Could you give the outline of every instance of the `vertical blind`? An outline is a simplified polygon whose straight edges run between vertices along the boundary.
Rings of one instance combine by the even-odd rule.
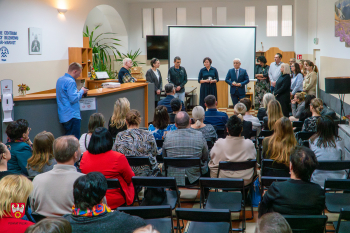
[[[292,36],[292,5],[282,5],[282,36]]]
[[[154,29],[155,35],[163,35],[163,15],[162,8],[154,8]]]
[[[217,25],[226,25],[227,23],[227,12],[226,7],[217,7]]]
[[[201,7],[201,25],[212,25],[212,7]]]
[[[177,8],[177,21],[176,19],[177,25],[186,25],[186,8]]]
[[[267,6],[267,35],[268,37],[277,36],[278,34],[278,6]]]
[[[145,36],[148,35],[153,35],[153,23],[152,12],[152,8],[143,8],[143,38],[147,37]]]
[[[245,25],[248,26],[254,26],[255,24],[255,6],[247,6],[249,7],[245,7]]]

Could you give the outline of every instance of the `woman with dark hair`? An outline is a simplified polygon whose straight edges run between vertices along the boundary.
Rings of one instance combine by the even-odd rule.
[[[309,139],[310,145],[310,149],[315,153],[317,160],[321,161],[330,160],[335,161],[335,160],[339,161],[344,160],[345,153],[344,149],[344,142],[341,138],[337,136],[336,131],[336,126],[333,120],[330,116],[321,116],[317,121],[317,132]],[[347,179],[347,174],[345,170],[341,171],[331,171],[315,170],[312,176],[311,181],[318,184],[322,187],[324,186],[324,181],[327,179]]]
[[[8,162],[11,158],[11,154],[7,146],[4,144],[0,142],[0,180],[7,175],[14,174],[13,172],[8,171],[7,166]]]
[[[153,124],[150,124],[148,129],[153,135],[156,141],[157,140],[164,140],[164,139],[166,135],[169,131],[172,131],[177,129],[175,125],[170,123],[169,115],[165,106],[161,105],[158,105],[155,110]],[[158,155],[162,154],[162,148],[158,148]]]
[[[276,100],[279,101],[280,105],[281,105],[283,114],[285,117],[289,117],[290,107],[290,92],[291,80],[290,75],[291,73],[289,64],[285,63],[283,63],[280,69],[282,74],[278,79],[275,86],[274,93]]]
[[[203,64],[205,67],[200,70],[198,77],[198,81],[201,85],[200,90],[200,107],[201,105],[204,109],[206,108],[204,100],[206,96],[210,95],[214,95],[217,100],[217,90],[216,83],[219,82],[219,77],[217,69],[211,66],[212,62],[211,58],[207,57],[206,56],[203,60]]]
[[[263,98],[265,94],[269,92],[270,88],[270,83],[268,74],[269,70],[269,66],[265,63],[267,63],[265,56],[259,56],[257,59],[258,63],[260,63],[255,66],[255,77],[257,80],[255,84],[255,110],[257,110],[261,107],[263,107]]]
[[[160,100],[160,96],[162,89],[162,78],[160,70],[158,69],[160,65],[160,61],[156,58],[153,58],[150,62],[151,67],[146,73],[146,80],[151,83],[154,83],[155,89],[155,107],[156,107],[159,100]]]
[[[6,133],[8,138],[6,145],[10,147],[11,158],[8,162],[8,171],[18,174],[23,174],[27,176],[28,175],[27,168],[27,163],[28,159],[32,156],[32,143],[29,138],[29,134],[30,130],[28,122],[24,119],[19,119],[18,121],[12,122],[8,125],[6,129]]]
[[[55,139],[52,133],[44,131],[35,136],[33,146],[33,152],[32,156],[28,159],[27,163],[27,167],[28,175],[31,176],[35,176],[42,173],[52,170],[54,165],[58,163],[57,162],[54,157],[53,152],[53,143]]]
[[[303,86],[303,91],[310,95],[316,95],[316,91],[317,79],[318,69],[316,65],[314,65],[314,63],[310,61],[307,61],[306,64],[307,64],[305,68],[306,68],[308,72],[304,79]]]
[[[256,159],[256,152],[254,144],[250,139],[245,139],[241,134],[243,130],[243,122],[238,116],[234,115],[230,117],[226,125],[228,135],[225,139],[219,138],[216,142],[211,150],[210,155],[211,159],[209,163],[210,173],[211,178],[217,178],[217,174],[220,161],[241,162],[249,160]],[[243,178],[246,185],[252,182],[253,175],[253,169],[249,169],[245,170],[233,172],[231,171],[221,171],[219,175],[220,178]]]
[[[173,112],[172,113],[168,113],[169,115],[170,120],[170,124],[174,124],[175,122],[175,118],[176,114],[182,110],[182,104],[181,100],[177,98],[173,98],[170,103],[171,108]]]
[[[305,98],[305,106],[304,110],[300,115],[299,121],[305,121],[305,119],[312,116],[312,114],[310,110],[310,106],[311,102],[315,97],[316,99],[315,95],[306,95]]]
[[[113,146],[113,150],[121,153],[127,156],[148,156],[153,169],[149,170],[149,166],[143,166],[131,167],[136,176],[148,176],[154,174],[158,169],[158,165],[156,157],[157,153],[157,149],[155,139],[152,133],[146,130],[138,129],[141,122],[141,116],[138,110],[131,109],[126,116],[126,122],[128,129],[119,133],[116,138],[115,143]]]
[[[114,179],[118,179],[122,187],[122,190],[118,189],[114,189],[108,190],[106,196],[108,205],[113,209],[117,208],[125,203],[129,205],[133,203],[134,195],[134,188],[132,182],[132,178],[134,174],[126,158],[123,154],[113,151],[112,152],[113,140],[111,135],[106,128],[98,127],[93,133],[87,151],[84,153],[80,163],[80,168],[82,173],[86,174],[97,171],[102,173],[107,178]]]
[[[266,213],[273,212],[277,212],[283,215],[321,215],[325,207],[325,191],[317,184],[310,182],[311,175],[317,167],[318,163],[315,154],[309,148],[297,146],[291,153],[289,166],[290,170],[290,179],[283,182],[273,182],[263,197],[258,208],[259,218]]]
[[[90,116],[88,126],[88,133],[86,133],[82,134],[79,140],[80,147],[81,153],[83,153],[87,150],[90,140],[92,134],[96,128],[100,127],[104,127],[105,120],[103,115],[100,113],[94,113]]]
[[[305,119],[302,129],[302,131],[316,132],[317,130],[317,121],[320,116],[321,116],[321,112],[323,109],[323,102],[322,100],[318,98],[315,98],[311,100],[310,109],[311,114],[312,112],[312,116]]]
[[[293,96],[298,92],[302,92],[303,90],[303,81],[304,79],[300,69],[300,67],[298,63],[293,63],[291,67],[292,75],[291,85],[290,90],[291,90],[290,95]]]
[[[102,203],[104,197],[108,188],[107,181],[104,175],[99,172],[92,172],[78,178],[74,183],[73,189],[74,205],[72,208],[72,214],[65,215],[62,217],[69,221],[74,232],[102,232],[131,233],[138,228],[146,225],[145,221],[138,217],[129,215],[119,211],[112,211],[110,207]]]
[[[72,233],[72,228],[70,224],[66,219],[60,218],[46,218],[41,220],[37,223],[36,224],[29,227],[27,229],[24,233],[44,233],[42,232],[49,233]]]

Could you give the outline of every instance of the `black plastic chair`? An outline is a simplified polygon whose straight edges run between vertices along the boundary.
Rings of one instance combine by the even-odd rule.
[[[309,140],[304,140],[302,143],[302,145],[308,148],[310,147],[309,144]]]
[[[130,166],[149,166],[150,169],[152,169],[152,165],[151,164],[148,156],[126,156],[127,159]]]
[[[209,150],[211,150],[214,145],[214,144],[211,140],[207,140],[207,145]]]
[[[243,209],[242,229],[233,229],[236,231],[244,231],[246,227],[245,212],[245,196],[244,181],[243,179],[221,178],[200,178],[199,182],[201,189],[201,203],[205,209],[228,209],[232,212],[241,212]],[[229,189],[236,188],[242,192],[209,192],[208,197],[206,197],[205,192],[205,188],[210,188],[227,190]]]
[[[201,163],[201,159],[199,158],[195,158],[191,157],[187,158],[174,158],[164,157],[164,165],[166,177],[168,177],[168,170],[169,166],[171,167],[187,169],[185,168],[196,167],[198,167],[199,168],[200,176],[202,176]],[[190,185],[186,185],[183,187],[192,187],[198,185],[198,181]]]
[[[116,210],[120,211],[125,212],[125,213],[145,219],[146,224],[150,224],[157,230],[162,233],[170,233],[170,232],[174,233],[173,224],[173,217],[171,208],[168,204],[167,206],[144,206],[124,207],[120,207]]]
[[[161,205],[170,205],[173,210],[176,206],[181,207],[180,202],[180,197],[175,177],[140,177],[134,176],[132,179],[133,184],[135,188],[135,190],[137,190],[141,191],[142,190],[137,188],[139,187],[154,188],[159,188],[172,189],[170,190],[166,190],[166,197]],[[136,198],[138,194],[139,193],[136,193]],[[141,205],[140,201],[138,205]]]
[[[240,171],[249,169],[253,169],[253,177],[252,182],[248,185],[244,186],[245,192],[246,193],[248,193],[248,190],[253,187],[254,181],[257,177],[256,168],[256,160],[249,160],[251,161],[237,162],[231,162],[223,161],[219,162],[219,166],[217,176],[217,178],[219,178],[220,172],[221,170],[236,171]],[[253,206],[251,204],[251,213],[252,217],[251,218],[247,218],[245,219],[250,220],[254,218],[253,210]]]
[[[295,136],[297,140],[297,141],[302,140],[302,141],[307,140],[309,140],[311,136],[315,134],[315,132],[301,131],[299,133],[298,131],[295,135]]]
[[[289,171],[289,167],[288,166],[284,164],[278,163],[274,160],[270,159],[262,159],[261,166],[261,176],[283,177],[290,177]]]
[[[292,229],[293,233],[323,233],[325,230],[326,224],[328,217],[325,215],[283,215],[283,216],[287,221]]]
[[[156,140],[157,149],[158,148],[162,148],[163,146],[164,140],[162,139],[160,140]],[[158,163],[163,163],[163,159],[162,155],[157,155],[156,158]]]
[[[298,132],[301,131],[302,127],[304,123],[303,121],[293,121],[292,123],[292,127],[295,128],[294,132]]]
[[[348,179],[327,179],[325,182],[324,188],[326,193],[325,194],[325,204],[328,211],[332,213],[339,213],[342,207],[343,208],[350,208],[350,193],[329,193],[329,191],[350,191],[350,180]]]
[[[262,198],[265,190],[266,189],[270,186],[271,186],[273,182],[282,182],[287,180],[291,178],[287,177],[275,177],[267,176],[269,177],[262,176],[261,178],[260,187],[261,185],[260,189],[261,195]]]
[[[29,176],[27,177],[30,181],[34,181],[32,180],[36,177],[34,176]]]
[[[106,179],[107,181],[108,190],[116,189],[120,189],[121,191],[121,193],[125,201],[125,204],[123,205],[127,205],[126,201],[126,197],[123,189],[122,188],[120,183],[118,179]]]
[[[273,133],[273,131],[267,130],[262,130],[259,135],[259,137],[268,137],[272,135]]]
[[[180,232],[180,220],[186,220],[191,221],[188,229],[186,233],[204,233],[202,232],[219,233],[232,232],[231,225],[232,227],[231,216],[231,212],[227,209],[204,209],[182,208],[176,208],[177,224],[177,232]]]
[[[31,214],[31,215],[34,219],[36,223],[40,221],[45,218],[47,217],[40,214],[34,212],[32,213]]]
[[[340,212],[339,218],[337,222],[333,222],[333,223],[335,230],[336,233],[349,233],[350,231],[350,209],[346,209],[342,208]],[[342,221],[342,220],[346,220],[347,221]]]

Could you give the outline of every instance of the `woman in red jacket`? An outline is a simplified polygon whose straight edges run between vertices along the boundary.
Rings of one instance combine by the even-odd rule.
[[[108,206],[114,209],[122,205],[126,202],[127,205],[132,205],[134,198],[134,188],[132,182],[132,178],[134,174],[125,156],[122,154],[112,150],[113,140],[111,135],[106,128],[100,127],[96,128],[91,137],[89,145],[81,160],[80,167],[82,173],[87,174],[91,172],[101,172],[107,179],[118,178],[123,190],[117,189],[107,190],[106,197]],[[123,191],[125,194],[125,199],[122,193]]]

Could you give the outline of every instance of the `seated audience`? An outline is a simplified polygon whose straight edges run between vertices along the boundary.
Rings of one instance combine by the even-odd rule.
[[[150,224],[146,226],[141,228],[136,229],[133,233],[159,233],[156,229],[155,230],[151,224]]]
[[[263,107],[258,109],[257,118],[260,120],[258,121],[263,121],[263,119],[266,115],[267,118],[267,110],[268,104],[269,104],[271,100],[275,100],[275,96],[271,93],[266,93],[263,98]]]
[[[168,83],[167,85],[166,83],[164,90],[165,88],[166,97],[158,102],[158,106],[162,105],[166,107],[169,114],[173,112],[173,110],[171,106],[171,99],[172,101],[175,97],[174,96],[176,92],[174,85],[170,83]],[[182,104],[182,107],[181,105],[182,111],[185,111],[185,106],[181,100]]]
[[[291,175],[289,180],[282,182],[273,182],[263,197],[258,208],[259,216],[260,217],[266,213],[273,212],[277,212],[283,215],[321,215],[325,207],[325,191],[317,184],[310,182],[311,175],[317,167],[318,163],[315,155],[309,148],[297,146],[291,154],[290,163],[290,173]]]
[[[290,155],[293,148],[297,145],[297,141],[294,134],[293,130],[292,125],[288,118],[284,117],[278,119],[274,125],[274,132],[272,136],[264,138],[263,143],[263,159],[270,159],[274,160],[279,164],[285,165],[285,170],[278,170],[279,176],[286,177],[289,177],[289,165]],[[284,167],[277,164],[278,168]],[[269,172],[263,176],[269,176]],[[272,174],[271,176],[277,176]],[[276,174],[276,171],[273,172]]]
[[[344,146],[344,142],[341,138],[337,136],[336,130],[336,126],[334,122],[331,117],[327,116],[321,116],[317,122],[317,132],[310,139],[310,148],[315,154],[318,161],[323,161],[328,160],[339,161],[344,160],[345,155]],[[311,178],[311,181],[318,184],[323,187],[326,179],[347,179],[347,174],[345,170],[341,171],[333,171],[315,170]]]
[[[73,193],[74,199],[74,205],[72,208],[71,214],[64,215],[63,217],[70,222],[73,232],[98,232],[105,233],[109,232],[122,233],[131,233],[138,228],[146,225],[145,221],[138,217],[129,215],[119,211],[111,211],[111,208],[107,205],[103,204],[102,201],[106,193],[108,187],[106,178],[100,172],[92,172],[78,178],[74,183]]]
[[[264,130],[273,130],[275,122],[282,117],[283,117],[282,109],[280,103],[276,100],[271,100],[268,106],[268,116],[263,118],[263,126]]]
[[[247,111],[246,112],[243,116],[243,118],[245,121],[249,121],[252,122],[252,129],[257,131],[257,133],[258,135],[261,129],[261,124],[258,118],[251,115],[249,110],[251,109],[251,102],[249,98],[242,98],[240,101],[240,103],[243,103],[246,107]]]
[[[304,110],[300,115],[299,121],[303,121],[304,122],[306,118],[311,117],[312,115],[311,111],[310,110],[310,106],[312,99],[316,98],[315,95],[306,95],[305,98],[305,106]]]
[[[35,176],[42,173],[52,170],[54,165],[57,164],[57,163],[53,155],[53,143],[55,139],[52,133],[44,131],[35,136],[33,146],[33,152],[32,156],[28,159],[27,166],[28,175],[31,176]]]
[[[195,122],[195,123],[191,125],[191,128],[199,131],[202,132],[203,136],[207,141],[211,141],[214,142],[216,141],[218,137],[216,131],[212,125],[203,123],[205,116],[205,112],[203,107],[201,106],[197,106],[193,108],[192,112],[192,116]]]
[[[242,136],[247,139],[248,138],[250,138],[252,134],[252,130],[253,126],[252,127],[252,122],[248,121],[245,121],[243,117],[242,116],[244,116],[247,110],[245,105],[241,103],[237,103],[234,108],[234,114],[242,117],[243,121],[243,130],[241,134],[241,136]]]
[[[303,92],[299,92],[301,93],[297,93],[294,95],[294,99],[291,100],[292,108],[292,116],[291,116],[288,118],[292,121],[299,121],[299,119],[302,113],[305,109],[305,93]]]
[[[112,150],[113,140],[111,135],[106,128],[98,127],[92,134],[88,150],[84,153],[80,163],[80,168],[82,173],[87,174],[91,172],[100,172],[108,179],[118,179],[122,187],[122,190],[118,189],[112,189],[107,191],[106,197],[108,206],[114,209],[122,205],[126,202],[127,205],[132,205],[134,198],[134,188],[132,182],[132,178],[134,174],[125,156],[122,154]]]
[[[292,233],[292,229],[291,229],[289,224],[286,220],[281,214],[274,212],[273,213],[269,213],[265,214],[260,218],[258,219],[256,228],[255,233]]]
[[[33,181],[33,191],[31,194],[30,202],[32,211],[47,217],[58,217],[70,213],[73,205],[73,184],[75,180],[84,174],[78,172],[74,164],[76,162],[80,159],[81,153],[78,139],[71,135],[69,136],[63,136],[56,139],[53,144],[53,151],[57,164],[49,171],[36,176]]]
[[[158,169],[158,166],[156,158],[157,152],[156,142],[154,137],[152,133],[146,130],[138,129],[141,122],[141,117],[139,111],[133,109],[127,113],[126,118],[127,130],[121,132],[117,135],[115,143],[113,146],[113,150],[125,155],[126,156],[148,156],[150,160],[152,167],[151,171],[148,166],[132,167],[132,169],[136,176],[148,176]]]
[[[228,119],[228,115],[224,112],[221,112],[217,110],[217,103],[216,99],[214,95],[209,95],[205,97],[204,101],[207,108],[207,110],[205,113],[204,125],[205,124],[209,124],[215,126],[219,129],[224,129]]]
[[[115,103],[114,105],[114,109],[113,114],[109,121],[108,125],[108,129],[111,134],[114,139],[118,133],[123,131],[127,129],[126,120],[126,115],[130,110],[130,104],[127,98],[119,98]]]
[[[238,116],[234,115],[230,117],[227,123],[227,128],[228,136],[224,139],[218,139],[211,150],[210,155],[211,159],[209,163],[210,173],[211,178],[217,178],[218,168],[221,161],[237,162],[241,162],[249,160],[256,159],[256,150],[253,142],[249,139],[245,139],[241,135],[243,128],[243,122]],[[252,182],[253,174],[254,169],[246,169],[248,170],[236,171],[235,172],[229,171],[220,171],[219,178],[243,178],[246,185]]]
[[[30,226],[35,224],[31,222],[15,217],[12,213],[12,203],[23,203],[27,204],[28,198],[33,188],[32,182],[24,176],[15,174],[13,175],[8,175],[0,180],[0,232],[8,233],[13,232],[19,233],[23,233]],[[17,207],[22,208],[22,206],[15,205]]]
[[[182,103],[180,99],[176,98],[175,98],[171,100],[170,104],[172,109],[172,113],[169,113],[170,123],[173,124],[175,123],[175,117],[177,113],[181,111],[182,107]]]
[[[24,233],[72,233],[72,228],[70,224],[66,219],[60,218],[46,218],[41,220],[37,223],[36,224],[29,227],[27,229]]]
[[[29,125],[27,121],[23,119],[19,119],[18,121],[12,122],[8,125],[6,129],[6,133],[8,138],[7,146],[10,146],[11,158],[8,162],[8,171],[18,174],[28,175],[27,168],[27,161],[32,155],[32,143],[29,138],[29,134],[30,130]]]
[[[312,116],[305,119],[302,129],[302,131],[315,132],[317,131],[317,121],[320,116],[321,116],[321,112],[323,109],[323,102],[321,99],[317,98],[316,98],[312,100],[310,106],[310,111],[312,114]]]
[[[191,158],[201,158],[202,172],[203,175],[207,173],[208,171],[207,163],[208,159],[208,149],[206,140],[204,138],[202,133],[196,130],[190,129],[190,119],[189,115],[185,112],[179,112],[176,116],[175,120],[175,124],[178,129],[174,131],[169,132],[166,137],[164,141],[163,148],[163,157]],[[185,169],[168,167],[168,176],[175,177],[178,185],[185,186],[185,175],[187,175],[188,180],[191,184],[197,181],[200,177],[200,172],[198,167],[188,168]]]
[[[104,127],[105,121],[104,116],[100,113],[94,113],[90,116],[88,126],[88,133],[86,133],[82,134],[79,140],[81,153],[83,153],[87,150],[90,140],[92,134],[96,128],[100,127]]]
[[[292,77],[290,91],[290,95],[293,96],[298,92],[302,92],[303,90],[303,75],[301,72],[300,67],[298,63],[295,63],[291,65]]]
[[[7,166],[8,161],[11,159],[11,154],[8,148],[5,144],[1,143],[0,144],[0,180],[4,177],[8,175],[15,174],[15,173],[8,171]]]

